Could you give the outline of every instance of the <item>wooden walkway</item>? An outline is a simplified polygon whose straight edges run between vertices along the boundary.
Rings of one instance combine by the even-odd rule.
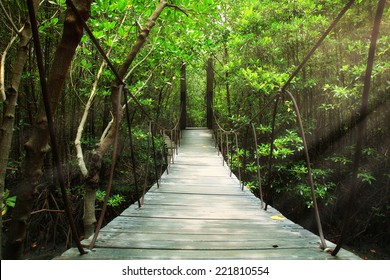
[[[260,209],[260,201],[246,189],[242,191],[235,176],[230,177],[230,172],[226,166],[222,166],[222,159],[216,152],[210,131],[203,129],[183,130],[183,137],[179,153],[169,171],[162,176],[160,189],[155,184],[145,197],[145,204],[140,210],[135,203],[101,230],[94,250],[85,255],[80,256],[76,248],[70,249],[56,259],[254,259],[358,259],[357,255],[342,249],[336,258],[319,249],[319,237],[286,219],[275,209],[271,207],[266,211]],[[89,244],[91,240],[85,240],[84,244]],[[328,246],[335,246],[329,242]]]

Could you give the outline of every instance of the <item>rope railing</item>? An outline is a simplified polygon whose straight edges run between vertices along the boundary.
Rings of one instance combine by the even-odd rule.
[[[180,140],[180,131],[179,127],[180,121],[180,117],[172,129],[164,128],[160,125],[153,121],[149,121],[148,136],[148,152],[150,149],[150,144],[152,147],[152,154],[153,158],[154,168],[155,181],[158,189],[160,186],[160,181],[162,174],[162,165],[161,165],[158,173],[158,166],[155,141],[155,130],[152,125],[159,126],[159,131],[165,143],[162,146],[161,157],[162,161],[166,163],[166,171],[169,175],[169,168],[171,164],[174,164],[174,159],[175,155],[178,155],[178,151]],[[139,207],[141,207],[144,203],[144,198],[146,193],[146,189],[148,185],[148,180],[147,175],[145,178],[141,200]],[[169,138],[170,147],[166,147],[171,152],[166,153],[165,145],[167,144],[165,141],[166,140],[165,136]],[[147,174],[149,171],[149,161],[147,161]],[[167,136],[167,130],[172,137]]]

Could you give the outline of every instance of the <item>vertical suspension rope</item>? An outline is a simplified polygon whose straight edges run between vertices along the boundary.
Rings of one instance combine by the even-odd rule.
[[[138,207],[141,208],[140,195],[138,181],[136,171],[136,164],[135,151],[133,138],[131,124],[130,115],[128,105],[127,89],[124,90],[125,108],[126,118],[128,131],[129,137],[130,147],[131,151],[132,171],[134,179],[135,188],[137,199]]]
[[[225,163],[224,156],[223,139],[223,133],[221,129],[221,152],[222,164],[224,167]]]
[[[151,137],[150,133],[151,129],[151,121],[149,121],[149,130],[147,142],[147,156],[148,154],[146,165],[146,173],[144,182],[143,191],[141,202],[141,204],[144,204],[144,200],[146,192],[146,190],[148,183],[148,176],[150,163],[149,162],[149,157]]]
[[[220,155],[220,151],[218,143],[219,143],[219,129],[216,129],[216,137],[215,148],[217,149],[217,153],[218,157]]]
[[[368,54],[367,65],[364,80],[364,84],[360,112],[360,116],[357,125],[357,140],[355,150],[354,160],[352,170],[351,186],[347,208],[345,215],[340,237],[336,247],[332,253],[333,256],[337,255],[343,243],[349,227],[353,206],[353,202],[356,196],[358,180],[358,174],[362,150],[363,144],[363,140],[366,129],[366,125],[368,112],[368,99],[370,90],[371,78],[376,50],[376,46],[379,35],[381,21],[383,16],[386,0],[379,0],[374,23],[371,35],[371,40]]]
[[[176,155],[179,155],[179,140],[178,133],[176,128],[173,129],[173,130],[175,133],[175,145]]]
[[[228,166],[230,170],[230,175],[229,175],[231,178],[232,174],[232,156],[233,156],[232,152],[230,152],[229,140],[229,133],[226,133],[226,160],[227,166]],[[229,151],[230,153],[229,155]],[[230,159],[229,157],[230,156]]]
[[[36,17],[34,7],[32,0],[27,1],[29,15],[31,24],[35,49],[37,60],[38,69],[40,77],[40,81],[42,92],[44,105],[47,119],[47,123],[49,132],[52,149],[53,162],[56,167],[58,179],[60,186],[68,222],[70,226],[72,234],[72,237],[81,255],[82,254],[86,254],[80,242],[80,239],[73,219],[71,207],[69,199],[67,194],[63,172],[61,163],[61,159],[58,147],[55,130],[54,126],[53,117],[50,106],[50,99],[48,91],[47,86],[45,75],[45,70],[43,60],[42,50],[40,42],[37,20]]]
[[[112,129],[116,130],[115,131],[111,163],[110,174],[103,205],[94,235],[92,240],[88,247],[90,250],[93,249],[103,223],[111,190],[115,169],[117,154],[118,147],[119,129],[119,110],[121,106],[120,103],[122,93],[124,85],[122,83],[118,88],[117,100],[113,103],[117,105],[117,107],[115,110],[115,116],[116,120],[115,125]]]
[[[289,91],[285,90],[285,91],[293,102],[294,108],[297,116],[297,120],[301,135],[302,141],[303,141],[305,158],[308,171],[308,176],[311,194],[312,199],[313,201],[313,205],[315,213],[315,217],[321,243],[321,247],[322,249],[326,249],[327,247],[323,232],[317,201],[315,192],[314,183],[311,167],[311,164],[308,149],[306,138],[300,113],[296,100],[292,94]]]
[[[169,174],[169,168],[168,155],[166,149],[167,151],[166,147],[169,148],[166,146],[165,139],[165,135],[166,137],[165,130],[164,128],[161,132],[163,136],[164,140],[164,144],[162,146],[162,153],[163,161],[165,162],[166,166],[166,172],[168,176]],[[160,173],[162,173],[161,170]]]
[[[151,121],[151,131],[152,147],[153,159],[154,163],[154,167],[155,179],[157,184],[157,188],[161,187],[160,186],[158,175],[157,160],[155,144],[155,138],[153,124]]]
[[[267,201],[265,201],[265,205],[264,209],[266,212],[269,202],[269,195],[271,186],[272,174],[271,175],[272,169],[273,155],[274,145],[275,131],[276,117],[278,104],[279,100],[279,96],[276,96],[273,113],[272,122],[272,126],[270,144],[270,151],[268,165],[268,173],[267,180],[268,184],[267,188],[268,188],[265,193],[265,198],[266,196]]]
[[[258,150],[258,143],[257,138],[256,129],[253,123],[251,123],[252,128],[254,137],[255,147],[255,151],[257,167],[257,173],[259,184],[259,195],[261,203],[261,207],[263,210],[264,206],[263,195],[261,179],[260,160],[260,156]]]
[[[129,135],[131,151],[132,170],[133,175],[134,179],[135,191],[136,191],[137,201],[138,207],[141,208],[142,207],[140,199],[140,193],[138,181],[137,177],[136,166],[135,150],[134,145],[133,137],[131,127],[129,127]]]
[[[244,184],[242,182],[241,170],[239,156],[239,152],[238,137],[238,133],[236,132],[234,133],[235,137],[236,149],[236,154],[238,166],[238,169],[239,181],[242,192],[244,189]]]
[[[175,155],[174,148],[172,143],[174,142],[173,137],[173,131],[172,129],[170,134],[171,136],[171,142],[170,140],[171,148],[171,161],[173,165],[175,162]]]

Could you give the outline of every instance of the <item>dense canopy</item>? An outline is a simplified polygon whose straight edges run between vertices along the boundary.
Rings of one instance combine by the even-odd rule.
[[[328,240],[338,241],[351,195],[351,189],[355,189],[347,244],[354,247],[361,256],[377,259],[390,257],[384,253],[390,249],[390,103],[390,10],[388,1],[350,1],[351,6],[294,78],[286,85],[290,77],[348,2],[344,0],[208,0],[196,1],[182,0],[160,1],[124,0],[66,0],[22,1],[0,0],[1,65],[0,74],[0,188],[2,200],[2,254],[7,258],[21,258],[52,251],[58,252],[72,244],[70,232],[55,162],[51,159],[53,151],[42,95],[41,79],[37,62],[37,47],[29,17],[28,1],[34,6],[43,58],[42,62],[56,134],[65,186],[77,232],[84,237],[92,235],[106,194],[111,171],[114,176],[105,222],[138,199],[144,184],[152,185],[160,171],[167,167],[164,158],[168,135],[162,128],[172,128],[180,118],[184,91],[186,95],[185,127],[209,127],[206,92],[212,92],[213,128],[217,130],[216,120],[226,130],[237,130],[238,142],[231,138],[225,156],[237,173],[239,166],[244,183],[258,195],[260,185],[265,189],[265,202],[281,210],[291,219],[316,232],[304,145],[293,101],[280,91],[284,84],[295,98],[301,115],[315,188],[325,234]],[[369,89],[365,78],[370,46],[376,44]],[[377,40],[373,40],[373,27],[381,2],[384,8]],[[367,111],[362,115],[361,109],[364,92],[368,93]],[[259,144],[254,148],[251,123],[255,129]],[[257,159],[262,163],[260,180],[256,166]],[[110,156],[115,145],[117,158]]]

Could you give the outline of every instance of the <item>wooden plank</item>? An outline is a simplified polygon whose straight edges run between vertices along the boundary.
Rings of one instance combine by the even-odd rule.
[[[267,241],[273,244],[277,244],[283,240],[287,242],[293,238],[283,239],[283,236],[275,234],[270,238],[255,232],[248,235],[245,235],[233,233],[216,234],[198,233],[191,232],[191,233],[177,233],[173,234],[167,233],[133,232],[123,231],[110,231],[103,228],[99,235],[99,240],[107,240],[111,239],[141,241],[157,241],[161,242],[168,241],[189,242],[212,241],[240,241],[244,242],[259,241]],[[297,240],[303,239],[302,242],[313,243],[319,242],[319,238],[314,235],[301,235]],[[89,240],[83,240],[84,244],[89,244]]]
[[[165,241],[157,240],[132,240],[120,238],[111,238],[109,239],[97,240],[95,247],[98,248],[110,248],[133,249],[138,249],[183,250],[219,250],[223,248],[225,250],[256,250],[279,249],[286,249],[319,248],[320,246],[319,241],[310,241],[302,245],[302,241],[298,240],[258,240],[248,241],[244,239],[236,241],[212,241],[208,240],[192,241],[164,240]]]

